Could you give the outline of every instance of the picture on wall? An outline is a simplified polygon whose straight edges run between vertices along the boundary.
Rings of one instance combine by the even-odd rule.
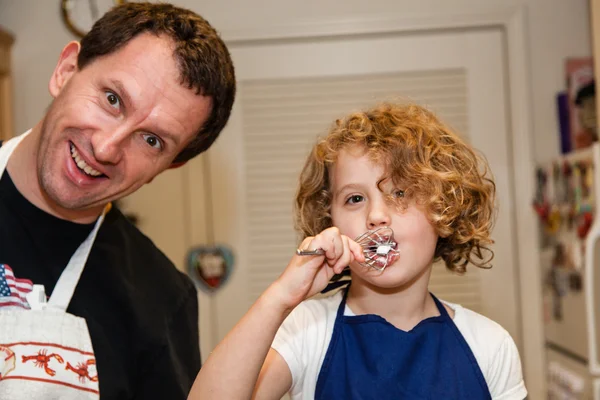
[[[587,147],[598,139],[596,116],[595,83],[594,79],[593,58],[587,57],[585,58],[570,58],[566,60],[565,71],[566,69],[566,80],[568,95],[568,102],[571,143],[571,149],[575,150]]]

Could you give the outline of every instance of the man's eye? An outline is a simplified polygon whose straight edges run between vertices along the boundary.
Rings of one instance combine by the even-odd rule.
[[[149,134],[145,134],[142,136],[148,145],[149,145],[154,148],[158,149],[162,149],[162,145],[160,141],[155,135]]]
[[[120,109],[120,101],[117,95],[112,92],[108,91],[106,91],[105,94],[108,102],[113,108]]]
[[[348,198],[346,202],[348,204],[355,204],[360,202],[363,201],[363,196],[357,195],[353,195]]]

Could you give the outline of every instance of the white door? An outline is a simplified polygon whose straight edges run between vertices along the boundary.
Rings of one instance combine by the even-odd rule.
[[[458,277],[447,274],[442,266],[436,266],[430,289],[444,299],[461,303],[493,319],[505,327],[520,345],[518,289],[516,270],[509,144],[510,136],[507,126],[503,34],[500,30],[487,29],[471,31],[422,34],[397,34],[329,39],[301,40],[235,45],[230,48],[236,68],[239,90],[231,121],[209,154],[215,241],[232,246],[236,257],[235,271],[227,285],[213,297],[201,299],[200,321],[204,356],[237,322],[263,289],[279,275],[297,246],[292,220],[292,206],[297,178],[306,156],[317,135],[324,134],[334,119],[379,99],[408,98],[427,105],[460,132],[487,157],[496,179],[499,208],[498,219],[494,232],[495,256],[492,270],[478,271],[474,266],[466,276]],[[203,203],[202,197],[193,197],[190,204]],[[192,220],[191,225],[203,226],[204,220]]]
[[[498,219],[494,232],[494,268],[482,272],[472,267],[466,276],[459,277],[447,274],[442,266],[435,266],[430,289],[443,299],[460,303],[493,319],[506,328],[520,346],[518,286],[516,270],[509,144],[510,136],[507,127],[503,35],[500,30],[487,29],[478,31],[409,35],[389,35],[239,45],[230,47],[236,67],[239,91],[230,123],[210,151],[182,168],[162,174],[150,185],[123,201],[124,208],[139,215],[139,227],[183,270],[187,270],[184,259],[190,247],[198,245],[226,244],[235,252],[235,272],[220,292],[211,295],[200,291],[200,330],[203,359],[240,318],[261,292],[279,275],[298,245],[292,225],[292,206],[298,175],[310,148],[318,135],[324,134],[334,119],[382,99],[410,99],[429,106],[487,157],[496,179],[499,208]]]

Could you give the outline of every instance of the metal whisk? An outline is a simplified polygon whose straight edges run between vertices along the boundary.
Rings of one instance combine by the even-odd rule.
[[[359,265],[373,268],[381,272],[386,268],[392,258],[400,253],[396,249],[397,245],[393,238],[394,234],[393,230],[388,227],[382,227],[377,229],[365,232],[354,240],[363,248],[363,253],[365,257],[365,262]],[[296,253],[301,256],[318,255],[324,255],[324,250],[320,248],[316,249],[310,250],[297,249]]]

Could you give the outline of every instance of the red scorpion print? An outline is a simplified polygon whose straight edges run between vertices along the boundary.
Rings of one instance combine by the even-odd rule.
[[[26,356],[22,356],[22,362],[24,363],[33,360],[36,367],[43,368],[48,375],[53,376],[56,374],[55,370],[49,368],[48,364],[52,358],[56,359],[61,365],[64,361],[63,359],[59,354],[52,353],[48,355],[46,349],[41,349],[37,355]]]
[[[90,359],[83,363],[77,363],[77,367],[73,367],[68,361],[65,369],[75,372],[79,376],[79,380],[83,383],[87,379],[94,382],[98,381],[98,376],[90,376],[89,374],[88,367],[91,365],[95,365],[96,363],[95,359]]]

